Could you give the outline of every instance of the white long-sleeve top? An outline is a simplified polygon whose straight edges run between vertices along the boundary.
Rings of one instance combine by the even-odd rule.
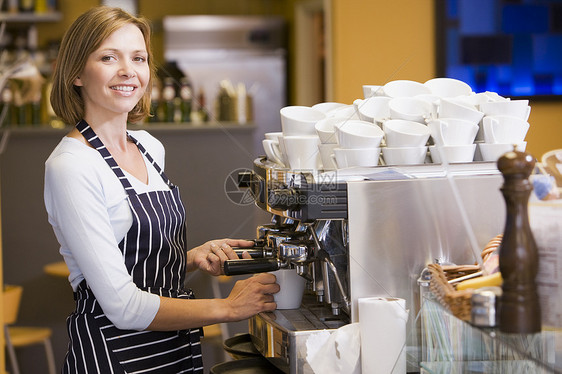
[[[70,271],[69,280],[74,291],[85,278],[106,315],[115,326],[122,329],[143,330],[150,324],[158,311],[160,303],[158,296],[141,290],[135,285],[125,266],[124,259],[118,245],[125,236],[132,224],[132,213],[127,201],[127,196],[121,183],[98,151],[73,138],[64,137],[57,146],[46,161],[44,195],[45,203],[49,222],[52,226],[60,246],[60,251]],[[148,184],[145,184],[124,170],[122,170],[138,194],[156,190],[168,190],[169,188],[153,166],[143,156],[148,173]],[[129,131],[146,149],[163,170],[165,152],[162,144],[145,131]]]

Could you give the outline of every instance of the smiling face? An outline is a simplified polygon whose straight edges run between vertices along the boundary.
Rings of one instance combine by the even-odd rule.
[[[110,117],[122,115],[126,118],[128,113],[132,110],[142,97],[150,80],[150,70],[148,62],[148,54],[145,41],[142,33],[138,27],[132,24],[127,24],[112,33],[88,58],[84,68],[73,84],[80,87],[81,95],[84,101],[86,119],[96,116]]]

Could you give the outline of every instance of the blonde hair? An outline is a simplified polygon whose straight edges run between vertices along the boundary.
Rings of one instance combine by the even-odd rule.
[[[147,85],[146,92],[136,105],[128,114],[128,121],[133,123],[138,122],[145,118],[150,113],[150,99],[152,83],[155,69],[151,47],[151,30],[150,23],[144,17],[136,17],[119,8],[101,6],[90,9],[77,18],[66,32],[62,40],[53,75],[53,85],[50,98],[54,112],[67,124],[74,125],[84,117],[84,102],[79,88],[73,84],[84,68],[87,60],[91,53],[98,49],[102,42],[106,39],[115,31],[128,24],[136,25],[143,35],[148,55],[148,62],[150,70],[150,79]]]

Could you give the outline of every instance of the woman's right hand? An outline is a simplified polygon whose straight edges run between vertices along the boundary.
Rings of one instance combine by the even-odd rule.
[[[275,275],[267,273],[262,273],[243,280],[237,281],[230,294],[225,300],[230,307],[230,313],[233,321],[239,321],[250,317],[258,313],[266,311],[272,311],[276,309],[276,305],[272,294],[279,292],[280,288],[276,281]]]

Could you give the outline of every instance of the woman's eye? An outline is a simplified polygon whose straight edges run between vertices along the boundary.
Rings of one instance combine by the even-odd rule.
[[[104,56],[100,59],[105,62],[110,61],[116,59],[112,56]]]
[[[146,60],[146,58],[141,56],[138,56],[134,58],[134,61],[139,62],[145,62]]]

